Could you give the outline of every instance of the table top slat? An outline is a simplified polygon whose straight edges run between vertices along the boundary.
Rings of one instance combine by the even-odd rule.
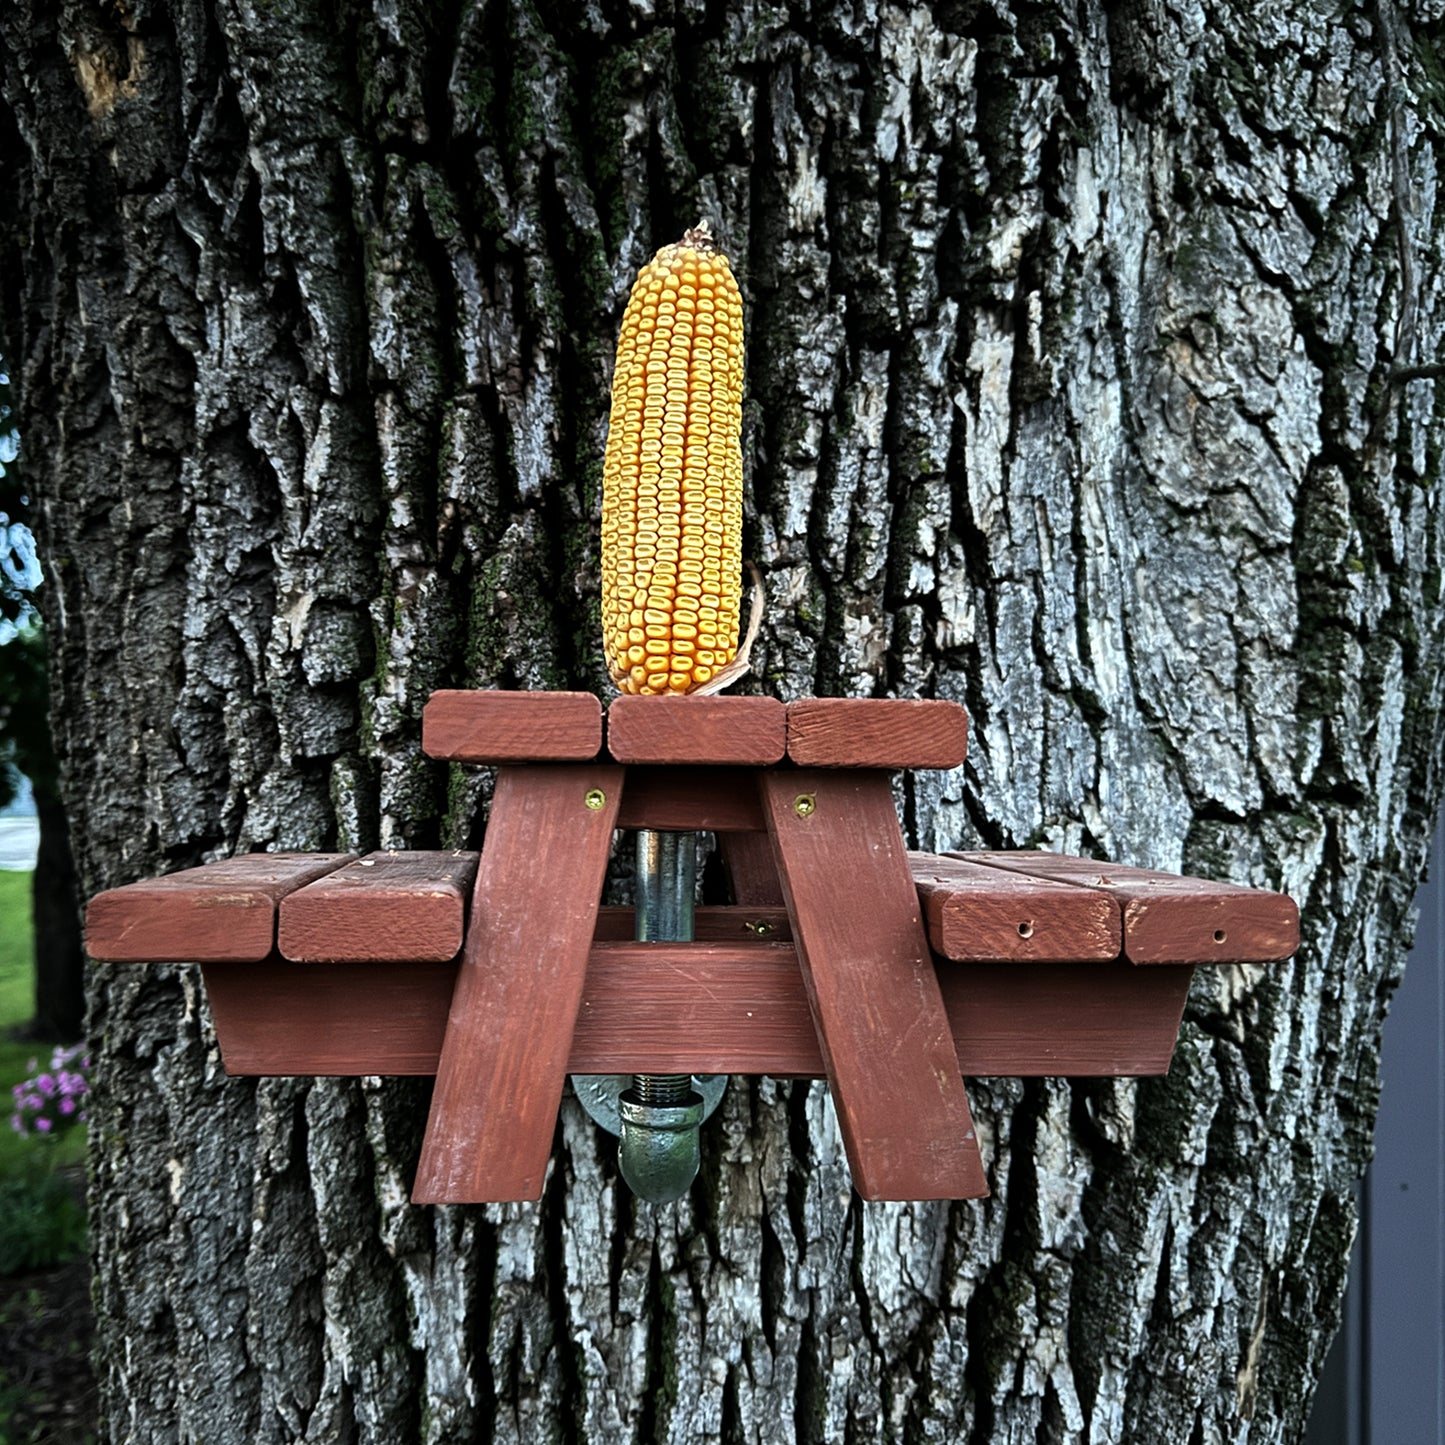
[[[875,768],[888,770],[953,768],[963,763],[967,748],[967,716],[961,705],[950,701],[899,699],[803,699],[787,705],[787,754],[799,767]]]
[[[602,709],[598,698],[587,692],[539,691],[434,690],[423,710],[423,751],[431,758],[477,764],[505,764],[529,762],[588,761],[598,756],[602,746]]]
[[[745,696],[659,697],[625,696],[614,699],[607,712],[607,749],[618,763],[661,765],[667,764],[764,766],[780,762],[786,754],[786,713],[783,703],[773,698]]]

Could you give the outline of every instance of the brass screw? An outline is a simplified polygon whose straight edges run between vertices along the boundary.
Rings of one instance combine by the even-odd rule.
[[[593,788],[585,794],[584,801],[587,808],[594,811],[600,810],[605,806],[606,798],[605,793],[600,789]]]
[[[766,936],[776,931],[776,925],[765,920],[744,921],[743,928],[756,936]]]
[[[800,794],[795,799],[794,807],[796,814],[800,817],[808,817],[814,813],[817,807],[815,795],[809,794]]]

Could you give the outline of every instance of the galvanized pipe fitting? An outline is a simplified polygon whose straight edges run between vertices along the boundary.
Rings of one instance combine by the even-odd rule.
[[[657,1204],[672,1201],[685,1194],[698,1170],[700,1159],[698,1130],[704,1116],[705,1105],[688,1075],[636,1075],[617,1101],[620,1124],[619,1166],[625,1181],[638,1197]],[[695,833],[640,830],[637,835],[637,897],[635,934],[638,941],[691,941],[693,937],[696,854]]]

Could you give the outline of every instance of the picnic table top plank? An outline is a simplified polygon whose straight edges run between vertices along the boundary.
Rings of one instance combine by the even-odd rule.
[[[787,739],[785,706],[775,698],[743,696],[663,697],[625,696],[614,699],[607,711],[606,743],[609,754],[618,763],[659,765],[678,764],[714,766],[768,766],[784,759]]]
[[[423,709],[423,751],[432,758],[478,764],[585,761],[598,757],[603,743],[602,705],[594,694],[580,691],[524,691],[441,689],[433,692]]]

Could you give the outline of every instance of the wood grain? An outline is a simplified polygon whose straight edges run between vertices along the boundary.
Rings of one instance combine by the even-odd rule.
[[[740,904],[782,907],[784,903],[782,888],[770,839],[764,834],[741,832],[719,834],[718,844],[735,902]]]
[[[901,769],[957,767],[964,761],[967,745],[967,716],[960,704],[939,700],[876,699],[803,699],[787,705],[787,754],[798,766]]]
[[[933,951],[952,960],[1094,961],[1117,958],[1121,949],[1121,913],[1116,901],[1098,891],[933,854],[909,853],[909,867],[920,898]]]
[[[633,764],[768,765],[780,761],[786,754],[786,715],[783,703],[774,698],[742,696],[666,697],[622,696],[612,702],[607,712],[607,748],[614,761]]]
[[[997,869],[1099,890],[1116,899],[1122,911],[1124,955],[1135,964],[1274,962],[1292,957],[1299,944],[1298,906],[1285,895],[1202,879],[1032,851],[950,854]]]
[[[762,831],[764,822],[753,772],[726,768],[654,767],[630,767],[618,825],[623,828],[654,828],[664,830],[701,830],[717,832]]]
[[[824,1077],[824,1067],[795,951],[787,944],[738,946],[600,943],[593,945],[567,1064],[568,1073],[666,1071]],[[202,970],[226,1070],[235,1075],[428,1075],[437,1072],[457,963],[294,964],[275,955],[263,963],[207,963]],[[943,964],[937,973],[962,1074],[993,1076],[1135,1076],[1167,1073],[1192,972],[1188,966],[1141,969],[1117,960],[1084,966],[1027,962]]]
[[[103,961],[183,962],[264,960],[275,945],[277,903],[286,895],[354,860],[355,853],[259,853],[247,854],[100,893],[91,900],[86,917],[86,947],[91,957]]]
[[[886,772],[842,773],[801,769],[762,774],[760,790],[807,993],[856,1188],[867,1199],[972,1198],[987,1192],[968,1105]]]
[[[432,758],[480,764],[558,761],[585,761],[595,758],[602,748],[602,713],[600,701],[590,692],[524,692],[469,690],[439,690],[432,693],[423,711],[423,751]]]
[[[539,1199],[543,1186],[625,770],[595,764],[502,769],[499,773],[476,884],[470,923],[455,986],[413,1197],[419,1203]]]
[[[461,851],[374,852],[289,895],[279,905],[278,949],[285,958],[301,961],[363,961],[386,960],[446,961],[461,949],[468,896],[477,871],[479,854]]]

